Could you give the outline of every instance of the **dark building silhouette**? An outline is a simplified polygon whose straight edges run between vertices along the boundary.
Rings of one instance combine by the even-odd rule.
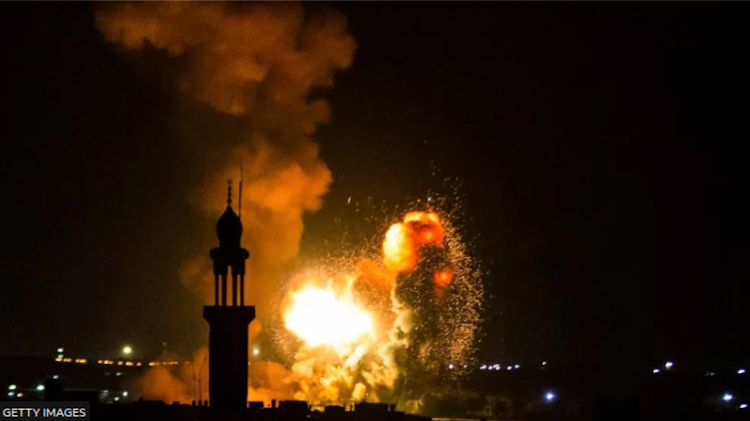
[[[226,209],[217,222],[216,231],[219,241],[219,247],[211,249],[210,256],[214,263],[215,287],[215,305],[204,307],[204,319],[210,324],[209,345],[209,383],[210,407],[222,410],[241,410],[246,408],[248,366],[248,326],[255,316],[255,308],[244,304],[244,286],[245,262],[249,256],[249,252],[240,246],[243,228],[240,218],[233,210],[231,204],[231,181],[228,188],[228,201]],[[231,305],[228,301],[227,283],[231,272]]]

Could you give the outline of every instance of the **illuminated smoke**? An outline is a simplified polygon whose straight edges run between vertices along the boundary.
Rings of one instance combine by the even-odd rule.
[[[291,372],[286,381],[295,399],[306,400],[316,405],[345,404],[352,401],[397,402],[401,408],[419,412],[424,389],[442,377],[462,375],[468,371],[481,308],[482,290],[475,264],[466,253],[465,246],[453,226],[443,221],[436,212],[408,212],[402,221],[390,226],[383,237],[380,261],[362,257],[352,272],[342,274],[327,270],[325,263],[316,270],[303,273],[291,281],[282,310],[286,325],[300,343],[295,355]],[[458,368],[445,373],[449,364]]]
[[[176,63],[175,87],[186,103],[205,103],[218,113],[237,117],[240,129],[231,145],[216,145],[210,137],[196,147],[206,149],[225,147],[225,155],[217,162],[203,162],[209,169],[207,178],[197,186],[193,201],[211,218],[216,218],[225,206],[225,183],[228,178],[239,179],[239,167],[244,167],[242,218],[245,229],[244,244],[252,253],[248,267],[248,295],[252,302],[264,302],[277,288],[276,274],[280,265],[297,255],[303,228],[302,213],[318,210],[331,181],[330,171],[318,155],[318,146],[311,138],[319,124],[329,121],[330,111],[327,101],[309,98],[312,89],[333,87],[334,72],[348,68],[351,63],[356,44],[348,32],[346,18],[330,9],[320,9],[310,14],[298,3],[145,2],[109,4],[97,14],[96,21],[106,40],[129,50],[161,49]],[[201,294],[206,290],[203,275],[210,272],[210,264],[202,253],[181,272],[187,283]]]
[[[445,373],[449,362],[458,368],[446,374],[460,375],[470,364],[482,300],[482,289],[477,268],[451,221],[452,213],[412,211],[378,238],[378,257],[357,257],[349,269],[293,279],[284,297],[280,297],[281,266],[297,255],[303,228],[303,213],[319,210],[332,177],[311,137],[330,117],[329,105],[316,92],[333,86],[334,73],[350,66],[355,48],[344,17],[328,8],[311,11],[295,3],[125,2],[104,5],[95,18],[105,39],[133,55],[157,52],[184,107],[209,106],[215,116],[206,127],[199,127],[207,136],[200,142],[187,138],[185,144],[199,159],[195,171],[202,175],[194,187],[192,201],[212,223],[225,207],[225,180],[234,178],[236,187],[243,166],[242,219],[245,230],[244,245],[251,253],[247,274],[246,303],[258,305],[258,318],[267,327],[280,317],[291,332],[277,345],[291,355],[287,367],[251,355],[248,396],[249,400],[304,399],[318,405],[362,400],[396,402],[404,409],[419,410],[423,387]],[[151,371],[141,381],[143,396],[171,401],[197,399],[193,374],[182,369],[178,372]],[[217,240],[206,230],[201,252],[186,262],[180,272],[183,282],[209,303],[213,282],[207,250]],[[260,322],[250,325],[251,341],[260,340]],[[229,141],[217,140],[212,133],[231,133]],[[334,335],[329,331],[338,327],[344,330]],[[352,316],[349,320],[338,320],[343,315]]]
[[[194,356],[190,364],[181,364],[173,366],[158,366],[150,368],[138,380],[138,396],[150,400],[161,400],[169,403],[176,402],[188,403],[192,400],[198,400],[199,398],[208,399],[208,363],[207,358],[208,348],[201,348]]]
[[[324,99],[310,97],[311,90],[332,87],[335,73],[350,66],[356,46],[348,31],[346,18],[333,10],[317,7],[313,11],[295,3],[157,2],[124,3],[103,5],[96,13],[96,24],[107,42],[118,45],[130,56],[158,51],[174,90],[185,106],[208,105],[216,116],[202,130],[209,134],[202,142],[187,138],[185,143],[199,159],[195,170],[206,177],[196,182],[191,200],[212,222],[222,212],[226,202],[224,183],[232,177],[236,187],[243,167],[242,218],[245,231],[244,245],[251,253],[247,271],[246,303],[267,304],[277,300],[279,272],[282,265],[297,255],[303,228],[303,213],[318,210],[331,182],[331,172],[318,155],[318,145],[311,139],[317,127],[330,119],[330,107]],[[181,280],[207,303],[212,302],[211,264],[205,252],[216,240],[206,232],[205,243],[199,254],[188,260],[180,271]],[[250,396],[278,396],[274,382],[262,382],[251,389]],[[272,305],[259,305],[258,318],[265,321],[278,317]],[[279,368],[269,363],[251,369],[260,379],[268,369],[278,376]],[[168,375],[149,374],[155,385],[169,382]],[[210,133],[233,133],[228,142],[218,141]],[[171,395],[163,399],[179,398]]]

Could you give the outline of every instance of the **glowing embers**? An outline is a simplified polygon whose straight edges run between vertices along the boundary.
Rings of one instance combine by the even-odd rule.
[[[337,294],[329,285],[326,289],[313,286],[308,286],[291,293],[291,304],[284,316],[286,327],[308,344],[314,346],[326,344],[335,346],[353,342],[363,336],[372,334],[373,328],[372,315],[361,305],[355,301],[350,291]]]
[[[450,283],[453,277],[452,271],[448,269],[443,269],[435,272],[434,277],[434,281],[437,286],[442,288],[446,288]]]

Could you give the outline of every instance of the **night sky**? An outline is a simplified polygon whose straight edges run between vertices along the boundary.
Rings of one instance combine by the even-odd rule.
[[[334,117],[314,136],[335,179],[321,211],[307,217],[301,252],[312,255],[343,237],[377,235],[380,226],[368,226],[365,216],[394,216],[410,202],[435,192],[460,202],[462,231],[485,272],[486,305],[480,356],[496,361],[563,361],[567,363],[650,366],[669,359],[694,365],[733,364],[750,354],[745,308],[747,273],[746,215],[741,126],[745,99],[738,99],[740,73],[724,53],[745,54],[747,35],[714,6],[692,4],[335,3],[330,6],[345,14],[358,45],[352,68],[337,74],[335,88],[314,93],[330,100]],[[51,355],[58,346],[86,355],[112,355],[126,342],[145,354],[160,352],[163,341],[174,351],[188,353],[203,343],[207,331],[198,299],[179,282],[178,269],[188,254],[210,250],[200,231],[213,229],[187,201],[201,170],[181,137],[179,104],[148,57],[130,61],[104,40],[94,26],[92,4],[3,4],[2,9],[3,151],[0,157],[3,184],[0,214],[5,224],[0,240],[0,355]]]

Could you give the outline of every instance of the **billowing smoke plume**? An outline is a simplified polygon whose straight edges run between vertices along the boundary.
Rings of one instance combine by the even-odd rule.
[[[186,101],[209,104],[218,113],[236,116],[244,121],[244,126],[222,164],[214,164],[209,176],[197,189],[194,201],[212,218],[218,217],[225,205],[225,181],[230,178],[239,179],[239,166],[244,166],[244,183],[242,217],[246,233],[244,243],[252,254],[249,267],[248,292],[257,303],[275,289],[274,269],[297,254],[303,228],[302,213],[318,209],[331,181],[330,171],[318,155],[318,146],[310,139],[317,127],[330,119],[330,107],[324,100],[310,98],[311,89],[332,87],[335,72],[350,66],[356,43],[348,32],[346,18],[333,10],[323,9],[311,13],[296,3],[145,2],[141,3],[120,3],[99,11],[96,22],[106,40],[129,50],[156,49],[164,51],[178,63],[175,87]],[[205,285],[203,275],[211,272],[199,270],[191,261],[183,271],[195,285]],[[205,147],[210,147],[212,139],[205,139]],[[206,262],[205,254],[201,254],[199,262]]]
[[[106,41],[117,45],[131,55],[160,51],[173,83],[172,89],[185,105],[208,105],[217,117],[210,124],[224,127],[202,127],[206,133],[231,131],[233,139],[218,146],[210,136],[201,144],[185,142],[199,157],[208,149],[220,149],[223,157],[203,160],[195,172],[207,174],[193,186],[192,202],[214,221],[226,206],[226,179],[234,178],[235,191],[243,167],[242,219],[245,230],[243,244],[251,253],[247,273],[246,303],[253,304],[273,302],[278,289],[280,266],[297,255],[303,228],[303,213],[317,211],[331,181],[331,173],[320,157],[312,136],[319,125],[330,120],[330,107],[325,100],[310,97],[312,91],[332,87],[335,73],[350,66],[356,46],[348,31],[346,18],[333,10],[317,8],[313,11],[296,3],[153,2],[109,4],[97,12],[96,22]],[[187,261],[181,271],[183,282],[207,302],[211,302],[213,281],[207,251],[216,241],[208,232],[201,252]],[[149,389],[148,384],[180,382],[166,373],[152,373],[152,383],[145,384],[148,395],[159,396],[160,388]],[[278,317],[270,304],[258,307],[260,320]],[[273,384],[258,384],[252,393],[270,396]],[[172,387],[178,395],[188,395],[189,388]],[[185,396],[163,396],[167,399],[185,400]],[[264,378],[262,373],[255,373],[255,380]],[[269,364],[268,370],[284,370]],[[234,208],[238,209],[236,192]],[[251,371],[264,370],[261,366]]]

